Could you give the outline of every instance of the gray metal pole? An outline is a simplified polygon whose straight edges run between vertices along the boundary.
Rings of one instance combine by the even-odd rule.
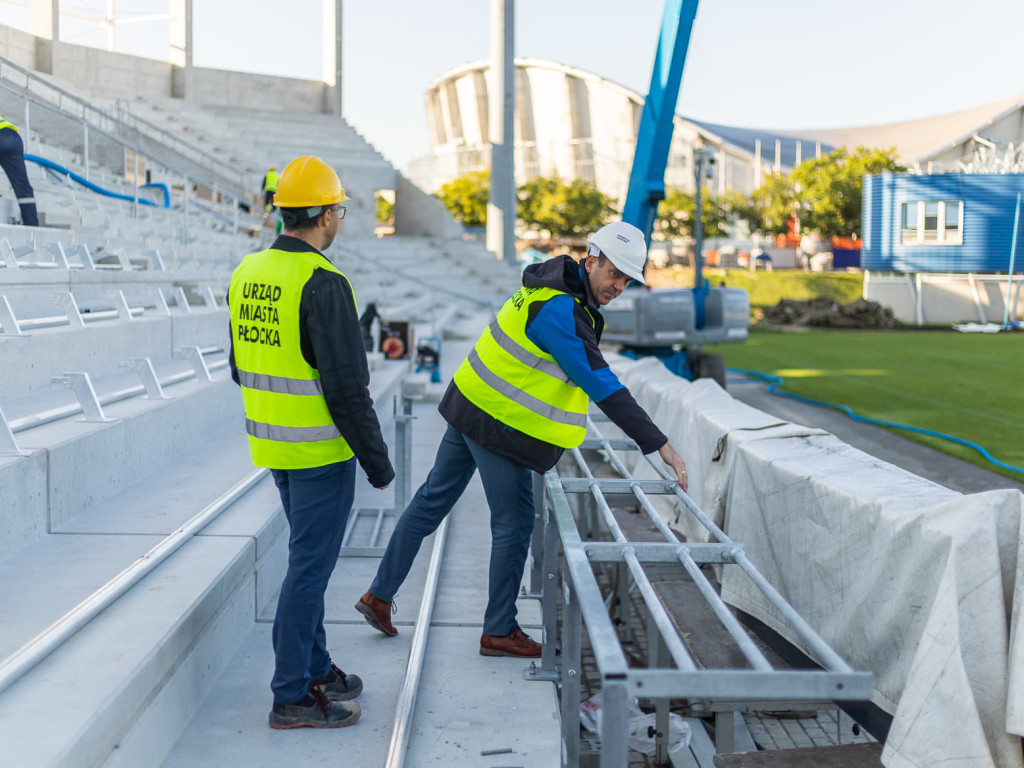
[[[491,150],[490,190],[487,211],[486,246],[494,252],[497,259],[515,263],[516,193],[514,171],[514,129],[513,124],[515,101],[514,76],[514,0],[491,0],[491,57],[488,101]]]

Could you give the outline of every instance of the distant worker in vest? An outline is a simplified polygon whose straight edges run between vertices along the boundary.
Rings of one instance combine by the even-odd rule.
[[[584,439],[590,399],[646,453],[658,451],[685,490],[687,483],[685,462],[608,366],[598,346],[604,324],[599,309],[620,294],[633,280],[642,283],[647,250],[641,231],[622,221],[602,227],[590,238],[588,253],[580,263],[565,255],[525,268],[522,287],[505,303],[454,376],[438,408],[448,424],[429,475],[396,524],[373,583],[355,607],[374,628],[390,636],[398,634],[391,621],[393,599],[408,573],[424,537],[434,532],[458,500],[478,468],[489,506],[492,536],[488,596],[479,651],[484,656],[540,657],[542,646],[518,627],[516,605],[534,523],[533,473],[543,473],[553,467],[565,450],[579,446]]]
[[[229,289],[232,377],[241,386],[251,458],[255,466],[270,468],[290,527],[287,573],[282,584],[272,634],[275,658],[269,726],[276,729],[345,727],[358,721],[361,708],[352,701],[364,688],[359,676],[343,672],[333,663],[326,646],[324,595],[339,555],[343,533],[353,503],[357,460],[374,488],[386,489],[395,476],[368,388],[369,372],[353,291],[349,280],[322,254],[334,241],[347,197],[336,172],[318,157],[299,157],[284,169],[275,198],[285,229],[269,249],[246,256],[233,274]]]
[[[264,208],[268,213],[273,212],[275,206],[274,202],[274,198],[278,188],[280,175],[276,171],[276,166],[271,165],[263,178],[262,184],[264,192]]]
[[[16,126],[0,115],[0,163],[12,187],[20,209],[22,223],[27,226],[38,226],[39,224],[33,189],[29,181],[24,158],[24,144]]]

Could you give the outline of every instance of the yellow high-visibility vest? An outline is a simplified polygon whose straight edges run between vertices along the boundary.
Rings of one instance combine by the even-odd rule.
[[[268,171],[265,176],[264,183],[264,191],[276,192],[280,175],[275,171]]]
[[[0,130],[5,128],[9,128],[18,133],[18,128],[13,124],[8,121],[2,116],[0,116]]]
[[[551,356],[527,338],[526,327],[530,305],[548,300],[563,293],[552,288],[524,288],[519,289],[504,305],[455,374],[454,382],[463,395],[483,411],[504,424],[542,441],[567,449],[579,446],[585,437],[589,397],[568,376]]]
[[[255,466],[279,469],[312,468],[346,460],[355,455],[332,420],[322,393],[319,372],[307,363],[301,352],[299,308],[303,288],[317,269],[326,269],[346,277],[318,253],[296,253],[270,249],[246,256],[234,273],[229,287],[230,323],[234,355],[241,385],[251,457]]]

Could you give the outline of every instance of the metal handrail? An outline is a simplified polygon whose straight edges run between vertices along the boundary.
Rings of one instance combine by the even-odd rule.
[[[234,200],[233,213],[237,213],[237,204],[245,198],[244,194],[226,190],[208,177],[202,177],[192,172],[185,170],[171,162],[154,157],[148,153],[144,153],[140,146],[125,140],[97,126],[92,126],[82,118],[63,111],[58,107],[39,100],[26,93],[22,93],[0,80],[0,88],[22,99],[27,103],[79,122],[84,127],[88,127],[90,131],[96,132],[106,139],[127,149],[139,156],[149,157],[153,162],[170,172],[181,176],[185,179],[200,183],[221,195]],[[200,206],[185,193],[186,205],[190,204],[210,212],[208,207]],[[249,216],[255,221],[257,217]],[[0,59],[0,65],[4,60]]]
[[[667,711],[669,699],[850,700],[870,699],[873,675],[851,669],[747,559],[743,546],[733,541],[701,510],[664,468],[647,458],[662,480],[636,481],[616,453],[620,449],[639,450],[633,440],[604,438],[593,422],[600,417],[591,417],[584,447],[601,450],[621,478],[595,478],[578,448],[571,453],[583,477],[576,479],[561,478],[554,469],[546,474],[538,509],[545,531],[543,556],[546,580],[542,595],[546,646],[555,636],[556,600],[564,601],[562,630],[561,697],[563,765],[576,766],[579,760],[580,633],[585,625],[604,691],[600,765],[604,768],[626,765],[627,695],[651,697],[661,717]],[[753,669],[700,669],[644,571],[643,563],[676,563],[686,572]],[[817,658],[823,670],[774,670],[698,566],[702,563],[715,563],[742,571]],[[594,563],[614,563],[627,570],[637,587],[649,617],[650,656],[648,669],[630,668],[617,631],[609,615],[594,572]],[[661,542],[629,542],[619,526],[605,498],[605,493],[631,493],[665,539]],[[706,527],[718,543],[680,543],[647,497],[652,494],[673,495]],[[583,542],[568,502],[567,493],[590,494],[614,541],[610,542]],[[536,679],[560,679],[553,653],[544,653]],[[667,757],[667,729],[658,728],[657,753]],[[562,589],[555,582],[559,544],[562,552]],[[675,666],[664,666],[659,649],[667,650]]]
[[[251,473],[83,601],[59,619],[0,664],[0,693],[41,662],[96,616],[162,563],[172,554],[269,474],[268,469],[258,469]]]
[[[113,115],[81,98],[70,93],[6,59],[0,57],[0,79],[9,79],[13,84],[14,80],[7,74],[11,69],[25,78],[25,89],[43,96],[43,90],[56,94],[56,104],[35,101],[39,104],[55,107],[57,111],[71,117],[75,117],[106,133],[105,124],[129,129],[156,141],[182,157],[210,168],[217,168],[216,174],[223,179],[238,185],[240,191],[231,192],[229,196],[243,198],[246,185],[244,175],[239,173],[231,166],[216,156],[180,138],[174,134],[130,113],[131,123],[122,117],[119,110],[117,115]],[[78,109],[79,114],[65,106],[66,101]],[[210,188],[217,187],[215,182]],[[197,177],[193,174],[189,174],[193,178]],[[209,180],[203,179],[204,184]]]

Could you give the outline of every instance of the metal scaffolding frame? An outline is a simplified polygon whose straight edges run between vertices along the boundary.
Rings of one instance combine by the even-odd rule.
[[[840,658],[751,563],[742,544],[733,541],[702,511],[652,455],[645,457],[662,479],[635,480],[616,451],[638,449],[633,440],[605,438],[594,423],[605,419],[591,414],[587,440],[571,454],[583,477],[562,478],[552,469],[537,486],[538,519],[534,547],[533,590],[542,597],[544,645],[540,664],[527,669],[528,678],[560,682],[563,766],[579,766],[582,627],[586,628],[602,686],[601,767],[626,766],[628,696],[643,696],[656,702],[656,760],[668,761],[668,711],[670,699],[767,700],[805,701],[870,699],[872,688],[872,673],[855,671]],[[748,669],[701,669],[689,651],[644,570],[644,564],[678,565],[691,579],[752,667]],[[715,590],[700,566],[706,562],[741,570],[817,657],[821,670],[775,670]],[[647,668],[631,668],[593,570],[596,563],[611,563],[627,572],[643,600],[647,614],[649,660]],[[632,494],[665,542],[631,542],[626,539],[605,497],[609,494]],[[649,500],[652,495],[674,495],[712,536],[712,543],[681,543]],[[613,540],[600,542],[583,540],[568,501],[569,493],[591,498]],[[594,478],[579,448],[601,450],[620,478]],[[559,600],[562,608],[561,658],[556,657],[555,643]],[[619,579],[620,593],[629,579]]]

